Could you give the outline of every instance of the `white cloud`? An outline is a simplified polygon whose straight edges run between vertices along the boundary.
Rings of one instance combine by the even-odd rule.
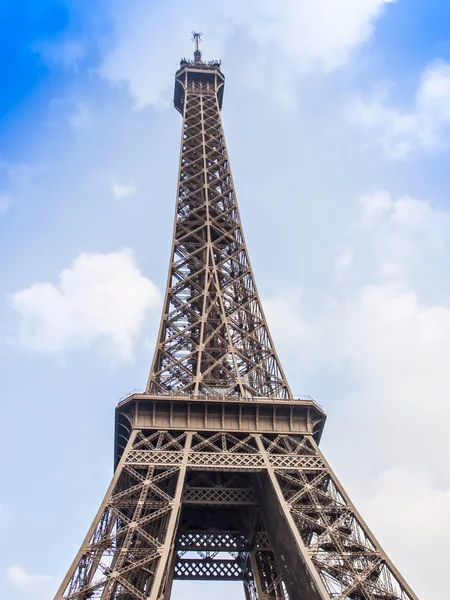
[[[433,273],[433,266],[441,265],[443,260],[446,261],[449,248],[450,219],[447,213],[434,210],[428,202],[408,196],[404,196],[394,200],[387,191],[383,190],[360,197],[360,202],[362,209],[360,220],[360,234],[354,237],[354,242],[365,246],[364,253],[368,251],[372,254],[375,261],[375,274],[386,280],[407,282],[410,275],[420,270],[425,280]]]
[[[383,432],[383,443],[371,459],[378,462],[378,468],[398,462],[411,468],[423,467],[448,479],[447,470],[450,460],[450,450],[445,442],[450,414],[448,399],[450,392],[450,306],[435,304],[428,306],[421,303],[416,293],[395,284],[365,285],[359,293],[336,307],[332,314],[327,316],[328,332],[321,331],[322,344],[331,343],[336,356],[350,373],[353,384],[349,404],[365,403],[362,411],[373,429]],[[423,434],[424,418],[432,421],[433,434],[426,442],[428,452],[422,453],[420,440]]]
[[[387,92],[383,90],[375,92],[371,97],[355,96],[347,103],[346,112],[349,119],[367,128],[375,131],[382,146],[387,155],[394,158],[405,158],[418,149],[439,149],[445,147],[445,139],[444,132],[450,125],[450,64],[443,61],[436,61],[428,66],[422,74],[412,107],[408,109],[395,108],[389,104]]]
[[[155,285],[141,274],[135,263],[133,252],[129,248],[119,252],[104,254],[80,254],[70,267],[61,271],[58,284],[46,283],[36,283],[10,296],[11,306],[21,314],[22,321],[18,339],[26,348],[45,353],[56,353],[66,350],[90,347],[99,341],[107,353],[115,360],[130,360],[133,356],[133,345],[142,332],[148,312],[160,304],[160,294]]]
[[[8,580],[16,589],[27,594],[29,598],[31,593],[33,598],[37,597],[37,595],[42,590],[43,594],[47,590],[49,585],[55,582],[56,578],[50,575],[34,574],[29,574],[17,564],[9,567],[7,573]]]
[[[355,48],[371,37],[374,22],[387,4],[396,0],[320,0],[281,0],[275,3],[270,0],[231,0],[225,4],[204,2],[197,0],[190,3],[187,22],[183,3],[175,1],[157,6],[130,0],[125,7],[115,3],[112,16],[116,28],[115,42],[104,56],[101,73],[115,83],[126,83],[138,107],[166,102],[172,87],[172,68],[180,56],[186,54],[186,31],[195,26],[206,33],[205,55],[210,58],[222,58],[235,35],[243,36],[249,44],[248,51],[242,58],[252,70],[251,82],[266,87],[267,76],[274,77],[283,89],[272,88],[282,102],[289,102],[296,75],[317,68],[325,72],[340,67],[348,60]],[[261,73],[265,72],[264,81],[254,77],[255,59]],[[258,51],[251,52],[255,44]],[[140,60],[143,55],[148,60]]]
[[[137,188],[132,184],[111,183],[110,188],[111,192],[116,199],[122,199],[134,196],[137,192]]]
[[[236,27],[245,27],[250,37],[263,46],[272,45],[281,50],[284,58],[295,61],[298,71],[308,70],[316,64],[326,70],[334,69],[347,61],[352,51],[363,42],[370,38],[373,30],[373,22],[380,14],[385,4],[396,0],[344,0],[338,3],[331,0],[319,0],[315,2],[284,0],[276,5],[270,0],[264,0],[260,2],[233,2],[233,19]]]

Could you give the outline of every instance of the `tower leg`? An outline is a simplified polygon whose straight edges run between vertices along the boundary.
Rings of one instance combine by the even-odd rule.
[[[290,600],[329,600],[329,596],[299,534],[276,477],[274,468],[269,460],[268,454],[261,440],[261,435],[255,435],[258,448],[264,459],[266,469],[264,473],[257,474],[255,478],[255,489],[264,523],[278,564],[280,568],[289,596]]]
[[[141,431],[134,429],[99,510],[73,563],[55,596],[55,600],[86,600],[93,597],[105,600],[125,597],[135,600],[159,600],[164,597],[165,589],[170,587],[172,558],[176,530],[180,514],[182,494],[192,433],[183,433],[174,438],[168,431],[157,431],[145,437]],[[158,452],[161,464],[142,464],[141,457],[154,450]]]
[[[107,536],[111,531],[114,525],[114,515],[108,511],[108,503],[112,493],[116,487],[123,469],[127,453],[134,443],[137,433],[135,430],[131,435],[121,460],[118,465],[103,500],[82,544],[58,590],[54,600],[63,600],[65,591],[71,592],[75,587],[85,587],[90,584],[98,568],[101,556],[100,549],[89,552],[91,540],[98,529],[101,536],[104,531]]]
[[[418,600],[416,596],[395,568],[359,514],[337,478],[324,458],[312,437],[281,434],[276,436],[255,435],[258,448],[263,457],[265,470],[255,475],[255,490],[262,516],[275,557],[291,600],[328,600],[332,598],[340,598],[398,600]]]
[[[172,550],[169,562],[168,570],[168,574],[164,588],[164,595],[162,600],[170,600],[172,591],[174,573],[176,560],[177,560],[177,554],[176,549],[172,549]]]

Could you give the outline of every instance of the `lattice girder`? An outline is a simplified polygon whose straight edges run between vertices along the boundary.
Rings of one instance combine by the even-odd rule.
[[[165,302],[158,343],[148,384],[148,391],[157,394],[180,392],[202,393],[211,388],[219,388],[233,394],[286,398],[291,395],[272,343],[256,288],[243,235],[222,126],[217,90],[211,88],[203,90],[187,85],[184,95],[183,121],[178,193],[172,256]]]
[[[234,558],[187,558],[181,557],[175,562],[174,579],[191,580],[239,581],[244,580],[244,572],[242,566],[239,561]]]

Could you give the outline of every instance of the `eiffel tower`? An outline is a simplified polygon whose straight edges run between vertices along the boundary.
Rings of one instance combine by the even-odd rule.
[[[175,76],[174,105],[183,117],[176,212],[170,265],[158,341],[145,393],[133,393],[116,407],[115,474],[84,541],[54,600],[169,600],[173,580],[242,581],[246,600],[417,600],[352,503],[318,447],[326,417],[321,407],[311,399],[293,397],[270,335],[247,252],[221,120],[224,84],[220,61],[204,62],[199,48],[200,34],[194,34],[194,60],[183,59]]]

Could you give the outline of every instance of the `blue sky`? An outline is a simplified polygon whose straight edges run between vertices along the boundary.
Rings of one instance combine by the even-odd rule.
[[[447,540],[450,533],[449,423],[450,297],[449,273],[450,8],[439,0],[340,0],[319,0],[313,5],[305,0],[231,0],[226,4],[178,1],[120,0],[89,2],[62,0],[0,0],[2,95],[0,99],[0,307],[4,429],[0,499],[0,596],[12,600],[49,598],[67,568],[92,519],[111,476],[114,408],[120,396],[145,385],[152,355],[169,256],[181,120],[171,105],[173,76],[180,58],[191,53],[190,31],[201,28],[205,58],[221,58],[227,80],[223,116],[242,215],[255,274],[274,338],[294,392],[317,397],[329,415],[322,447],[374,532],[422,600],[445,596]],[[174,597],[208,597],[204,583],[175,588]],[[231,594],[223,584],[215,594]]]

